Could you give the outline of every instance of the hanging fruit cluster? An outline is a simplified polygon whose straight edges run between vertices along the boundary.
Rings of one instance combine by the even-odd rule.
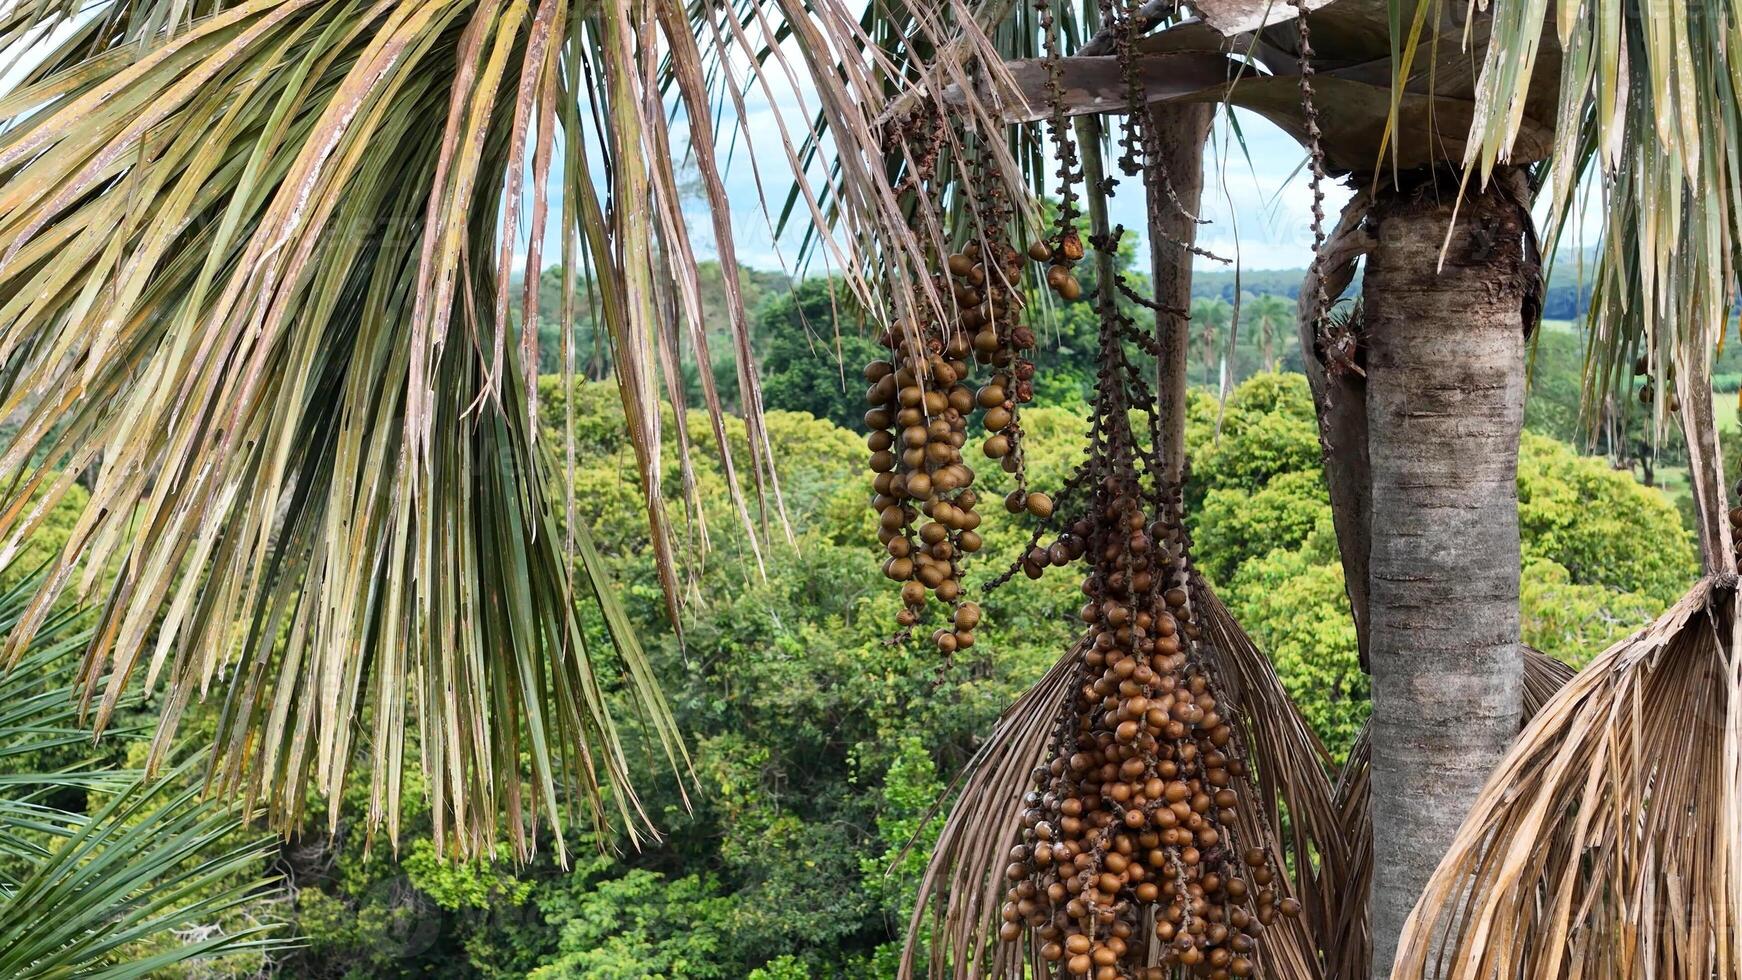
[[[1071,976],[1157,978],[1179,967],[1216,980],[1254,975],[1257,937],[1278,915],[1298,915],[1298,904],[1277,892],[1277,872],[1266,848],[1239,840],[1237,808],[1246,774],[1237,737],[1204,654],[1191,596],[1192,579],[1178,487],[1161,486],[1159,460],[1137,444],[1128,409],[1152,403],[1129,354],[1136,339],[1128,321],[1104,298],[1100,374],[1081,514],[1045,553],[1049,565],[1075,551],[1089,559],[1081,617],[1088,628],[1077,690],[1060,721],[1049,763],[1036,769],[1022,818],[1022,835],[1009,856],[1001,937],[1014,942],[1032,933],[1040,958]]]
[[[865,414],[875,495],[872,504],[879,516],[879,539],[889,553],[882,572],[900,585],[904,606],[897,618],[904,631],[918,624],[930,594],[953,607],[952,628],[939,630],[932,639],[945,654],[971,646],[980,610],[962,599],[960,558],[981,548],[977,494],[970,488],[976,475],[962,460],[968,417],[974,406],[974,391],[968,384],[968,337],[960,332],[946,339],[941,329],[920,327],[910,322],[894,324],[880,339],[891,355],[866,365],[870,410]]]
[[[993,367],[994,373],[976,393],[976,403],[984,412],[983,424],[988,435],[981,447],[985,456],[998,461],[1006,473],[1017,473],[1021,470],[1022,450],[1018,407],[1032,400],[1034,365],[1028,356],[1036,344],[1032,329],[1019,322],[1020,298],[1016,290],[1021,282],[1022,259],[1014,249],[1002,243],[993,245],[1008,276],[1004,282],[987,288],[973,283],[973,273],[983,249],[976,242],[961,254],[950,256],[951,272],[966,266],[970,276],[956,284],[955,299],[966,308],[960,323],[965,330],[972,331],[972,346],[976,362]]]
[[[1161,589],[1168,541],[1179,541],[1178,524],[1152,520],[1134,486],[1111,478],[1094,493],[1088,548],[1097,560],[1085,584],[1089,644],[1068,730],[1049,764],[1036,770],[1037,787],[1027,797],[1022,837],[1010,856],[1002,938],[1014,940],[1033,929],[1041,958],[1074,976],[1158,978],[1175,966],[1193,968],[1216,980],[1253,975],[1256,936],[1277,915],[1298,913],[1294,899],[1277,897],[1275,872],[1263,847],[1241,847],[1236,834],[1237,782],[1246,775],[1242,761],[1233,755],[1234,731],[1215,696],[1211,675],[1193,655],[1188,592],[1178,581]],[[1147,937],[1133,938],[1151,928],[1160,950],[1158,965],[1148,966]]]
[[[1260,934],[1279,918],[1299,915],[1299,903],[1285,895],[1274,845],[1243,835],[1267,833],[1262,822],[1243,818],[1250,783],[1238,728],[1221,691],[1197,613],[1179,476],[1165,476],[1156,399],[1137,360],[1160,350],[1118,307],[1119,296],[1150,307],[1114,270],[1121,230],[1105,228],[1105,206],[1090,207],[1100,341],[1087,460],[1053,498],[1028,488],[1017,412],[1033,395],[1032,331],[1021,322],[1023,260],[1065,302],[1084,297],[1073,267],[1084,258],[1085,240],[1076,227],[1078,185],[1104,196],[1113,182],[1086,179],[1066,120],[1050,4],[1036,4],[1047,39],[1053,153],[1059,161],[1061,203],[1055,228],[1021,253],[1007,242],[1008,203],[972,164],[961,169],[973,233],[959,252],[942,257],[930,283],[954,312],[908,318],[883,338],[891,356],[868,367],[871,439],[886,575],[902,583],[904,629],[917,625],[931,595],[955,606],[952,624],[933,635],[946,654],[970,643],[980,609],[962,601],[961,557],[980,545],[973,476],[960,455],[972,411],[986,412],[983,453],[1017,478],[1004,507],[1037,522],[1028,547],[985,591],[999,588],[1019,570],[1034,579],[1049,569],[1085,562],[1082,644],[1072,693],[1056,720],[1046,764],[1035,768],[1010,852],[1002,856],[1005,894],[999,931],[1004,942],[1027,944],[1048,977],[1160,980],[1182,972],[1215,980],[1255,975]],[[1134,15],[1109,0],[1100,3],[1130,88],[1125,172],[1154,171],[1161,135],[1149,129],[1132,63]],[[970,395],[969,362],[991,371]],[[1133,414],[1149,420],[1140,441]]]
[[[1078,233],[1073,229],[1059,233],[1055,242],[1050,244],[1044,241],[1034,243],[1030,249],[1030,257],[1036,261],[1049,263],[1045,275],[1045,282],[1059,298],[1069,303],[1081,297],[1081,286],[1073,272],[1073,266],[1084,257],[1084,246]]]
[[[894,323],[879,339],[889,354],[866,365],[870,462],[874,472],[872,508],[878,512],[880,541],[888,554],[882,572],[901,585],[903,608],[896,617],[904,637],[922,622],[930,599],[949,607],[948,624],[932,632],[932,641],[946,655],[972,646],[981,610],[963,597],[963,558],[981,549],[974,472],[962,458],[972,414],[984,411],[983,454],[1017,477],[1017,490],[1006,502],[1012,511],[1050,517],[1052,502],[1044,495],[1026,490],[1019,408],[1033,398],[1035,334],[1021,321],[1026,255],[1009,242],[1008,229],[1014,224],[1002,182],[989,159],[973,159],[968,204],[976,220],[978,236],[940,261],[930,283],[941,307]],[[973,388],[970,375],[975,365],[992,369],[984,384]],[[1025,253],[1053,255],[1056,247],[1041,243]]]

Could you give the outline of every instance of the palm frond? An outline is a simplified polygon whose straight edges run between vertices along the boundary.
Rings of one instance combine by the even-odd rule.
[[[1368,907],[1372,870],[1372,834],[1369,771],[1371,748],[1369,728],[1364,727],[1353,744],[1335,787],[1335,802],[1347,835],[1348,847],[1344,890],[1339,897],[1331,940],[1326,947],[1331,959],[1327,975],[1338,980],[1367,980],[1371,975],[1371,937],[1368,931]],[[1522,719],[1527,724],[1561,688],[1574,677],[1575,671],[1561,661],[1526,646],[1524,659]]]
[[[537,291],[552,193],[559,193],[564,333],[573,327],[575,283],[594,288],[636,456],[669,619],[681,620],[676,521],[666,510],[661,401],[684,354],[710,365],[672,133],[684,126],[715,215],[760,523],[739,491],[710,374],[704,394],[747,538],[759,548],[785,524],[760,407],[710,116],[724,100],[747,113],[736,82],[746,66],[774,103],[773,76],[798,81],[788,57],[802,59],[842,163],[812,217],[843,219],[843,243],[824,237],[850,272],[872,241],[893,242],[893,269],[913,239],[884,172],[855,164],[881,150],[872,121],[899,80],[885,74],[855,16],[837,2],[688,8],[664,0],[579,4],[558,0],[250,0],[238,4],[180,0],[8,4],[0,38],[35,46],[0,105],[0,415],[13,423],[0,447],[0,554],[16,550],[81,476],[95,487],[75,530],[4,652],[15,661],[66,594],[106,598],[84,663],[82,702],[100,732],[135,677],[166,692],[151,765],[160,765],[190,699],[222,693],[213,784],[265,805],[276,828],[294,826],[311,790],[336,808],[353,757],[369,757],[372,823],[395,835],[411,725],[444,845],[476,853],[508,836],[523,855],[538,824],[558,831],[574,820],[648,830],[632,781],[633,735],[677,771],[688,766],[673,720],[571,496],[552,493],[557,453],[536,431],[539,320]],[[857,290],[911,306],[918,278],[895,272]],[[657,305],[667,283],[679,331]],[[781,147],[805,174],[796,137]],[[576,593],[592,598],[597,616],[581,616]],[[523,288],[520,323],[508,301]]]
[[[9,976],[58,976],[114,979],[151,976],[179,963],[283,945],[272,922],[259,922],[231,929],[199,930],[209,934],[183,943],[171,933],[195,925],[212,925],[257,900],[264,883],[257,877],[276,849],[276,841],[259,835],[237,839],[244,820],[234,805],[203,799],[185,764],[158,780],[139,772],[105,774],[105,803],[88,813],[75,814],[25,802],[0,802],[0,823],[9,853],[29,861],[29,873],[16,881],[0,882],[0,971]],[[44,775],[32,781],[38,789],[65,785],[55,775]]]
[[[1737,976],[1742,954],[1742,813],[1738,809],[1742,657],[1735,638],[1737,599],[1733,584],[1706,579],[1655,622],[1602,653],[1543,706],[1487,783],[1405,927],[1393,978],[1519,976],[1661,977],[1670,980],[1727,980]]]
[[[1581,184],[1600,192],[1605,224],[1593,284],[1585,399],[1592,432],[1602,421],[1597,410],[1606,395],[1632,387],[1636,375],[1649,375],[1657,431],[1669,419],[1676,377],[1697,369],[1688,363],[1691,349],[1709,348],[1722,333],[1737,296],[1736,273],[1742,214],[1742,103],[1734,54],[1742,29],[1736,5],[1652,0],[1568,0],[1496,5],[1464,161],[1485,178],[1499,162],[1545,159],[1551,238],[1561,234],[1578,208]],[[1557,124],[1549,151],[1520,139],[1520,103],[1528,93],[1553,93]]]
[[[946,793],[944,799],[954,798],[921,880],[903,952],[899,976],[940,978],[1023,977],[1025,961],[998,937],[999,915],[1005,889],[1003,874],[1009,850],[1020,841],[1022,811],[1029,805],[1023,796],[1032,788],[1035,768],[1045,765],[1061,714],[1080,678],[1081,644],[1069,649],[1044,676],[1002,714],[994,730]],[[924,969],[919,959],[930,954]]]
[[[185,763],[158,780],[141,772],[80,766],[38,772],[33,755],[91,740],[76,724],[76,653],[89,637],[70,612],[47,623],[14,667],[0,676],[0,731],[6,734],[0,796],[0,974],[12,977],[124,978],[154,976],[180,963],[283,945],[275,924],[240,915],[269,883],[260,877],[276,848],[271,838],[242,832],[242,811],[232,802],[202,799],[198,779]],[[27,577],[0,596],[0,631],[10,630],[29,601],[35,578]],[[90,801],[84,810],[67,810],[53,802],[70,790]],[[249,924],[225,927],[228,916]]]

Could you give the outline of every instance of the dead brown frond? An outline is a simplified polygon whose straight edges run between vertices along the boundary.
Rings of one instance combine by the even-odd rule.
[[[1368,728],[1364,728],[1355,741],[1336,786],[1335,801],[1349,846],[1347,871],[1327,949],[1329,964],[1328,976],[1337,980],[1365,980],[1371,975],[1371,938],[1368,932],[1368,907],[1372,868],[1372,837],[1369,772],[1371,746]],[[1526,723],[1576,674],[1570,666],[1528,646],[1524,650],[1523,695],[1523,718]]]
[[[1665,980],[1731,980],[1742,970],[1742,824],[1738,761],[1742,754],[1742,665],[1735,633],[1738,600],[1734,585],[1706,579],[1658,620],[1600,655],[1543,705],[1484,789],[1405,927],[1393,980],[1511,977],[1658,978]]]
[[[1009,849],[1020,839],[1020,816],[1034,782],[1034,769],[1045,764],[1065,707],[1080,679],[1081,644],[1073,646],[1049,671],[1002,714],[994,730],[946,795],[955,797],[922,878],[903,953],[900,977],[913,977],[1023,977],[1023,963],[997,935],[1005,885],[1003,875]],[[928,968],[920,968],[920,959],[929,947]]]

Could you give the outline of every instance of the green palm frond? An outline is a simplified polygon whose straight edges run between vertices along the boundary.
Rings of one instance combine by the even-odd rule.
[[[158,780],[136,771],[84,767],[36,772],[32,753],[54,752],[91,739],[76,723],[75,653],[89,639],[73,614],[61,614],[46,624],[12,669],[0,675],[0,935],[0,975],[13,977],[122,978],[151,976],[179,963],[282,945],[270,921],[225,929],[223,922],[257,901],[275,844],[271,839],[243,832],[241,810],[232,804],[202,798],[198,781],[185,763]],[[0,631],[11,631],[28,602],[34,580],[29,578],[0,595]],[[90,801],[84,810],[70,811],[55,803],[70,791]]]
[[[1581,180],[1601,194],[1604,227],[1594,282],[1586,389],[1588,407],[1615,390],[1630,388],[1638,360],[1659,396],[1651,402],[1660,429],[1669,414],[1676,379],[1698,372],[1697,363],[1722,335],[1736,296],[1738,245],[1742,237],[1742,118],[1736,50],[1742,42],[1742,8],[1731,2],[1687,3],[1656,0],[1539,0],[1495,6],[1465,162],[1485,177],[1497,163],[1546,158],[1551,230],[1558,235],[1578,209]],[[1519,140],[1522,104],[1545,93],[1554,97],[1557,124],[1550,149]]]
[[[0,547],[14,550],[81,476],[91,499],[5,653],[15,660],[65,594],[105,598],[83,669],[83,703],[101,731],[131,680],[166,692],[152,763],[160,762],[191,699],[221,696],[213,784],[266,807],[276,828],[293,827],[311,789],[336,809],[345,772],[359,756],[370,760],[373,824],[395,833],[405,766],[425,769],[440,838],[468,854],[508,837],[524,855],[539,825],[561,832],[575,821],[648,830],[630,776],[645,755],[682,772],[688,764],[672,718],[571,498],[550,485],[576,444],[537,436],[538,318],[573,323],[583,300],[599,311],[625,409],[669,615],[680,617],[679,556],[663,497],[661,404],[683,354],[711,364],[675,159],[687,155],[700,172],[724,269],[759,516],[730,479],[739,518],[752,542],[784,524],[755,379],[712,126],[720,108],[746,115],[743,75],[771,101],[782,79],[815,78],[815,105],[841,164],[806,201],[815,221],[841,217],[841,241],[824,239],[863,297],[918,303],[917,247],[875,158],[874,118],[901,85],[873,58],[857,14],[834,2],[684,6],[672,0],[421,0],[98,0],[14,4],[0,20],[0,37],[35,52],[0,99],[0,414],[14,423],[0,446]],[[538,309],[538,269],[553,257],[564,269],[562,309]],[[858,257],[873,242],[887,242],[888,275],[870,282]],[[819,127],[786,128],[780,146],[794,166]],[[727,453],[721,396],[703,371],[718,452]],[[683,329],[669,329],[657,298],[668,292]],[[520,288],[525,315],[514,323],[509,299]],[[408,725],[420,757],[407,763]]]
[[[177,963],[281,945],[270,922],[230,929],[198,930],[206,935],[183,942],[171,935],[177,929],[216,922],[255,901],[263,883],[257,877],[274,852],[275,841],[257,836],[238,840],[243,821],[235,807],[200,798],[198,785],[187,786],[187,765],[157,780],[140,772],[103,774],[105,802],[91,812],[75,814],[23,801],[0,801],[0,856],[29,863],[29,873],[16,880],[0,881],[0,973],[10,977],[126,978],[151,976]],[[49,774],[35,780],[39,789],[66,785]]]

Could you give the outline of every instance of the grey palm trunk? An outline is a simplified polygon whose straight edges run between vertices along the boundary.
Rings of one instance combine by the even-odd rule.
[[[1429,180],[1412,190],[1383,193],[1367,218],[1374,241],[1363,286],[1362,339],[1370,496],[1367,647],[1373,683],[1372,758],[1373,877],[1370,911],[1374,980],[1388,979],[1403,925],[1473,800],[1519,730],[1522,662],[1519,614],[1520,551],[1516,488],[1517,453],[1523,414],[1527,299],[1534,294],[1536,270],[1526,244],[1528,214],[1495,183],[1488,191],[1468,191],[1452,222],[1456,185]]]
[[[1204,178],[1204,150],[1216,107],[1199,103],[1175,104],[1158,103],[1149,109],[1152,126],[1163,135],[1160,176],[1148,183],[1148,226],[1156,308],[1157,385],[1165,478],[1176,482],[1184,475],[1190,329],[1188,310],[1191,304],[1193,259],[1190,249],[1195,245]]]

